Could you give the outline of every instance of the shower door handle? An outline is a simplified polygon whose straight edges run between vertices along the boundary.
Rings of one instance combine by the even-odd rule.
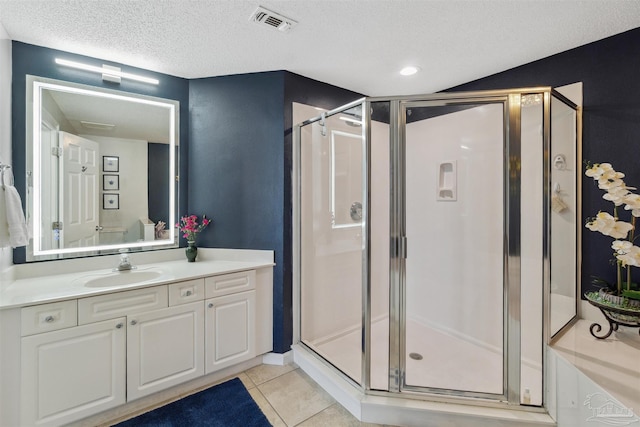
[[[398,251],[399,258],[406,259],[407,257],[407,240],[405,236],[404,236],[399,239],[399,253]]]
[[[391,249],[391,253],[392,257],[396,258],[400,258],[407,259],[407,240],[404,236],[402,237],[397,237],[392,239]]]

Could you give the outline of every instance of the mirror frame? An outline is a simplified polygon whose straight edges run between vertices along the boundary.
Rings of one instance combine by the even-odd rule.
[[[178,247],[177,235],[175,227],[179,199],[177,190],[178,180],[176,172],[176,149],[179,145],[179,101],[126,92],[42,77],[26,75],[26,145],[27,197],[27,217],[31,224],[33,236],[27,248],[27,261],[64,258],[93,255],[117,253],[119,249],[130,248],[145,250],[172,248]],[[174,184],[169,186],[169,239],[70,248],[46,249],[41,248],[41,217],[40,194],[41,127],[42,90],[54,90],[77,94],[144,104],[169,109],[169,182]]]

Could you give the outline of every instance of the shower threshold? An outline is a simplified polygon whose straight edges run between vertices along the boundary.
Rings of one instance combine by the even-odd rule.
[[[364,394],[348,380],[320,360],[313,352],[301,344],[292,345],[295,363],[359,421],[381,424],[423,427],[435,427],[445,425],[453,425],[465,427],[515,427],[556,426],[555,421],[546,413],[466,404],[412,399],[394,395],[385,396]]]

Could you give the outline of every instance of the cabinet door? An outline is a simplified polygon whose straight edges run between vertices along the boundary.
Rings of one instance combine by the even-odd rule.
[[[200,301],[159,310],[127,316],[127,399],[130,401],[180,383],[204,375],[204,303]]]
[[[206,300],[206,336],[205,340],[206,352],[206,374],[255,357],[255,290],[234,294]]]
[[[24,337],[21,342],[22,352],[21,379],[22,383],[21,406],[21,424],[43,426],[62,425],[125,403],[125,364],[126,350],[125,317],[92,324]]]

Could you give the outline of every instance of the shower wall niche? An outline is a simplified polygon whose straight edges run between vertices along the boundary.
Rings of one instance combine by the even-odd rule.
[[[576,210],[576,167],[579,163],[578,106],[551,88],[534,88],[499,91],[432,95],[401,98],[367,98],[319,115],[314,107],[294,105],[294,122],[301,122],[294,131],[296,225],[294,239],[295,250],[296,341],[365,393],[399,395],[417,399],[488,400],[507,405],[543,406],[544,343],[575,316],[577,275]],[[566,160],[561,169],[551,160],[559,155]]]

